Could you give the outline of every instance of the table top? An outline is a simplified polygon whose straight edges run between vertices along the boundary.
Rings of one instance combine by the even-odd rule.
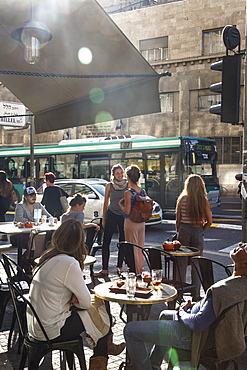
[[[96,262],[96,258],[93,256],[87,255],[84,261],[84,266],[88,266],[94,264]],[[37,264],[39,263],[39,258],[41,257],[36,257],[38,258],[35,258],[34,262]]]
[[[146,298],[142,298],[136,297],[132,298],[128,298],[126,294],[120,293],[113,293],[108,289],[114,284],[114,280],[110,282],[103,283],[94,287],[94,292],[96,296],[104,300],[109,301],[116,302],[122,304],[135,305],[142,304],[156,304],[168,301],[174,300],[177,295],[177,291],[172,285],[162,284],[162,290],[157,294],[154,290],[152,295]]]
[[[25,228],[27,227],[21,228],[17,227],[17,226],[18,225],[13,222],[8,222],[4,223],[0,223],[0,234],[14,234],[29,233],[33,230],[37,230],[39,232],[43,232],[51,230],[52,231],[56,230],[60,225],[60,222],[54,223],[55,224],[51,226],[47,223],[40,224],[35,226],[31,228]]]
[[[200,253],[199,249],[195,248],[196,247],[192,247],[182,246],[182,244],[178,250],[165,250],[162,246],[158,245],[153,245],[154,248],[160,249],[161,253],[161,254],[166,255],[169,253],[171,255],[176,257],[177,256],[195,256],[200,254]]]

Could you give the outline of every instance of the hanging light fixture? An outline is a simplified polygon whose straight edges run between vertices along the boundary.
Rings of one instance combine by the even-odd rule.
[[[24,45],[24,58],[28,64],[34,64],[38,62],[40,55],[40,49],[46,45],[52,38],[52,36],[48,28],[42,23],[35,20],[33,17],[32,1],[31,4],[31,14],[30,19],[26,22],[20,27],[16,29],[11,32],[11,37]]]

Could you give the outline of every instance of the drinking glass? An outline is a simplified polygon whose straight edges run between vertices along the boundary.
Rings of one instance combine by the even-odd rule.
[[[130,298],[134,298],[136,289],[136,275],[133,273],[129,273],[126,277],[126,289],[127,297]]]
[[[162,269],[153,269],[152,272],[152,284],[155,290],[158,291],[160,288],[162,280]]]
[[[42,225],[43,224],[46,223],[47,217],[46,215],[42,215],[41,220]]]
[[[49,224],[49,225],[53,226],[54,224],[54,216],[53,218],[52,216],[48,218]]]
[[[40,209],[34,209],[34,220],[35,224],[39,224],[42,212],[42,210]]]
[[[146,271],[143,271],[142,274],[142,280],[146,285],[146,286],[150,284],[151,280],[151,276],[150,272]]]

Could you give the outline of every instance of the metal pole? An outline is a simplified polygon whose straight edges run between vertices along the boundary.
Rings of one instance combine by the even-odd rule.
[[[244,88],[244,114],[243,141],[243,154],[242,158],[243,162],[243,169],[242,174],[243,172],[242,187],[243,187],[242,192],[243,197],[242,198],[242,242],[247,242],[247,196],[246,198],[247,192],[247,72],[246,57],[245,60],[245,67]],[[246,1],[246,17],[245,38],[245,45],[247,45],[247,0]]]
[[[30,185],[33,186],[34,186],[35,183],[34,178],[34,136],[35,132],[34,121],[34,116],[32,116],[30,124],[30,179],[31,177]]]

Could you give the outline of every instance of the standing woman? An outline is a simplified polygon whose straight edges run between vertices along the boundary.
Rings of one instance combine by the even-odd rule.
[[[15,192],[13,188],[12,182],[8,179],[7,180],[7,175],[5,171],[1,170],[0,171],[0,222],[5,222],[5,214],[9,209],[10,205],[12,201],[17,201],[17,197]]]
[[[108,275],[108,268],[110,252],[109,248],[112,237],[114,232],[117,227],[119,235],[119,241],[125,241],[124,230],[124,219],[123,214],[119,206],[119,202],[123,197],[128,185],[127,180],[123,178],[124,172],[123,168],[120,164],[116,164],[111,168],[112,177],[111,182],[106,185],[104,200],[102,221],[102,225],[104,228],[104,235],[102,249],[102,270],[93,275],[97,277]],[[121,274],[122,270],[123,259],[122,255],[119,251],[118,255],[117,268],[118,274]]]
[[[178,239],[182,245],[199,248],[201,256],[203,252],[203,245],[204,241],[203,239],[204,231],[208,229],[212,223],[212,215],[207,197],[205,185],[201,177],[195,174],[192,174],[186,179],[183,191],[178,198],[176,208],[176,229],[178,233]],[[178,265],[181,275],[182,281],[186,282],[186,271],[189,260],[189,257],[177,257]],[[200,280],[196,271],[192,266],[191,276],[192,278],[192,284],[195,285],[195,300],[198,300],[200,296]]]
[[[136,244],[139,246],[144,247],[145,237],[145,222],[138,223],[134,222],[130,219],[129,215],[134,204],[136,195],[138,194],[145,197],[146,193],[145,190],[141,188],[138,184],[140,178],[141,172],[138,166],[132,165],[127,168],[126,172],[128,183],[128,190],[124,194],[124,199],[119,202],[119,206],[126,216],[124,224],[125,234],[125,241]],[[135,262],[136,274],[141,274],[144,266],[144,261],[142,251],[138,248],[134,248],[134,256]]]

